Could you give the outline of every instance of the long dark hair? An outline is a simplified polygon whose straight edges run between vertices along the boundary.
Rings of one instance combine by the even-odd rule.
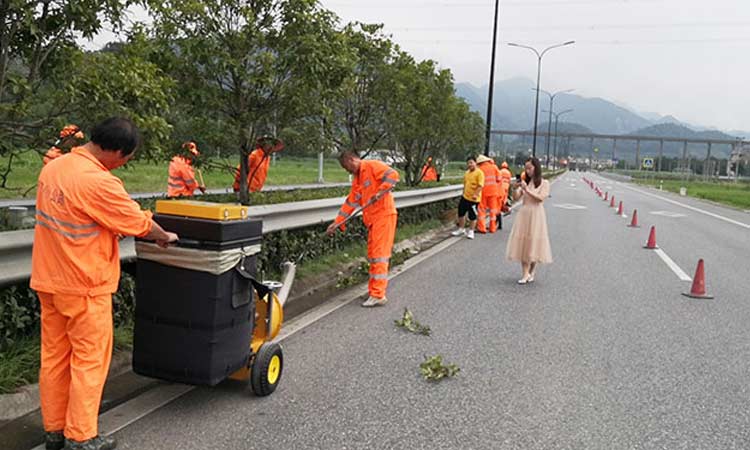
[[[535,157],[529,157],[525,162],[531,162],[534,168],[534,174],[533,179],[535,187],[539,187],[542,182],[542,168],[539,160]]]

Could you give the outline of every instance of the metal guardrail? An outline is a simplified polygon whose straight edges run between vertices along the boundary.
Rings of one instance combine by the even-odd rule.
[[[335,219],[344,197],[257,206],[249,207],[248,217],[263,219],[263,233],[292,229],[329,222]],[[31,271],[31,254],[34,233],[33,229],[0,233],[0,286],[16,283],[28,279]],[[426,204],[457,197],[461,194],[463,187],[458,185],[433,188],[394,192],[395,204],[398,209]],[[120,256],[122,261],[132,261],[136,257],[133,238],[128,238],[120,241]]]
[[[284,185],[266,186],[263,187],[262,192],[286,191],[328,188],[343,187],[349,186],[351,183],[319,183],[315,184]],[[13,199],[9,200],[0,200],[0,208],[15,207],[35,207],[35,199]],[[166,197],[166,193],[152,192],[154,193],[142,193],[132,194],[131,198],[135,200],[149,198],[157,198]],[[223,189],[215,189],[207,190],[206,194],[229,194],[234,192],[231,188],[225,188]],[[203,194],[196,192],[196,198]]]

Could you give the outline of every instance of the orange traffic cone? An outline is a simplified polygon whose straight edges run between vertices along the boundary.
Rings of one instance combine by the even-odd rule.
[[[652,226],[650,232],[647,244],[643,247],[646,249],[658,249],[658,247],[656,243],[656,235],[655,226]]]
[[[610,205],[611,208],[614,208],[615,206],[615,197],[614,194],[611,198]]]
[[[683,293],[683,295],[691,298],[708,299],[713,299],[714,297],[706,293],[705,281],[704,266],[704,259],[699,259],[691,289],[689,293]]]
[[[620,200],[618,209],[617,214],[618,215],[622,216],[623,214],[623,202],[621,201]]]
[[[608,201],[609,197],[608,196],[608,192],[609,191],[605,192],[604,201]]]
[[[632,218],[630,225],[628,225],[628,227],[635,228],[639,228],[638,220],[637,209],[634,209],[633,215]]]

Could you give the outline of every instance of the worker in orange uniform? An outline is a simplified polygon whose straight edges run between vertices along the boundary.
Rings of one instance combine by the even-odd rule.
[[[281,139],[264,136],[256,139],[256,148],[252,151],[248,157],[248,168],[247,183],[249,192],[257,192],[262,189],[266,180],[270,164],[271,154],[284,150],[284,144]],[[233,186],[234,192],[239,192],[240,188],[240,166],[236,167],[235,178]]]
[[[64,127],[59,133],[59,137],[50,149],[48,150],[43,158],[43,165],[46,165],[53,160],[65,154],[65,148],[74,146],[79,141],[84,139],[84,134],[77,125],[69,124]]]
[[[113,449],[116,445],[113,439],[98,436],[97,421],[102,392],[111,359],[113,336],[112,295],[117,290],[120,276],[119,236],[137,236],[156,241],[162,248],[178,239],[177,234],[166,232],[152,220],[150,212],[141,211],[138,204],[130,199],[121,180],[110,173],[130,160],[139,142],[138,131],[133,122],[124,118],[109,118],[92,129],[91,141],[44,167],[39,175],[30,287],[38,293],[41,305],[41,366],[39,377],[41,407],[47,449],[94,450]]]
[[[486,220],[489,215],[489,232],[494,234],[497,230],[497,216],[500,212],[501,206],[500,200],[501,196],[502,181],[500,175],[500,171],[493,160],[486,156],[480,155],[477,159],[478,166],[484,175],[484,185],[482,189],[481,201],[478,210],[477,232],[486,234],[487,230]]]
[[[204,194],[206,190],[206,187],[198,183],[195,177],[195,171],[193,165],[195,161],[200,155],[195,143],[191,141],[184,143],[181,148],[183,153],[173,157],[169,165],[167,197],[192,196],[197,188]]]
[[[510,170],[507,162],[502,162],[500,172],[500,177],[502,182],[501,187],[500,208],[500,212],[498,212],[497,217],[499,228],[502,229],[502,213],[510,213],[510,209],[508,208],[507,203],[511,183],[513,175]]]
[[[428,157],[427,161],[423,167],[421,173],[420,177],[420,181],[427,182],[438,181],[438,174],[436,168],[432,162],[432,157]]]
[[[334,221],[327,229],[328,235],[333,235],[338,228],[345,232],[344,221],[350,217],[358,208],[362,208],[363,221],[368,230],[369,298],[361,305],[365,307],[383,306],[387,301],[386,292],[389,265],[397,223],[397,213],[393,196],[391,192],[399,180],[398,172],[381,161],[371,160],[362,160],[354,151],[344,151],[339,156],[339,161],[342,167],[353,176],[351,190]]]

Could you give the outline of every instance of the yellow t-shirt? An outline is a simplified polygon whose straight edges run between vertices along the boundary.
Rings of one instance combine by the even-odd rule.
[[[474,202],[481,202],[481,189],[484,185],[484,173],[478,168],[472,171],[466,170],[464,177],[464,187],[463,196],[466,200]],[[475,201],[473,198],[473,194],[479,190],[479,193]]]

